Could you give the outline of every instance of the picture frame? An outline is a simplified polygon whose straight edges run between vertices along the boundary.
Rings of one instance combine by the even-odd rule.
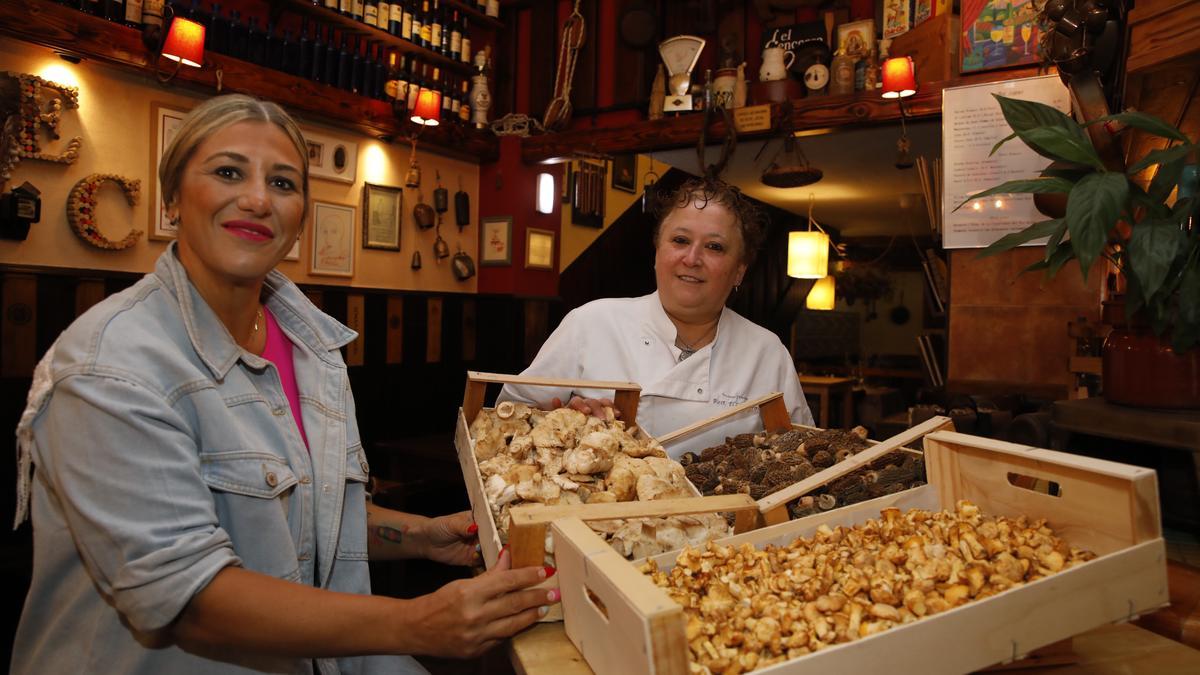
[[[1034,7],[1032,0],[1013,0],[1000,3],[995,0],[985,0],[968,8],[961,17],[962,43],[960,69],[961,73],[988,71],[1039,63],[1040,59],[1038,46],[1040,39],[1040,30],[1038,24],[1038,12]]]
[[[307,129],[301,131],[308,147],[310,177],[351,184],[356,182],[358,143]]]
[[[555,235],[554,231],[534,228],[526,228],[526,256],[525,269],[547,270],[552,271],[554,267],[554,249]]]
[[[297,261],[300,259],[301,251],[301,243],[300,238],[297,238],[289,252],[284,256],[283,260],[288,261]]]
[[[611,185],[613,189],[619,190],[630,193],[636,193],[637,167],[637,154],[615,156],[612,162]]]
[[[354,230],[356,215],[354,206],[313,200],[313,214],[311,252],[309,272],[314,275],[352,277],[354,269]]]
[[[173,139],[187,112],[175,106],[161,102],[151,102],[150,131],[149,183],[151,187],[149,198],[149,222],[147,230],[149,240],[168,241],[176,237],[177,229],[170,221],[163,203],[162,190],[158,177],[158,169],[163,154]]]
[[[848,55],[865,56],[873,50],[875,38],[875,19],[863,19],[860,20],[837,25],[838,49],[844,49]]]
[[[401,219],[403,199],[403,192],[400,188],[368,183],[364,183],[362,194],[362,236],[363,248],[399,251],[401,247]]]
[[[512,247],[511,243],[512,229],[512,218],[508,216],[494,216],[481,219],[480,234],[480,266],[506,266],[512,263]]]

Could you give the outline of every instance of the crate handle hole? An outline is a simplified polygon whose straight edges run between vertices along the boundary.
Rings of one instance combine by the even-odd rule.
[[[604,618],[605,622],[608,622],[609,618],[607,607],[601,599],[590,589],[585,587],[585,595],[595,610]]]
[[[1013,472],[1007,472],[1007,480],[1009,484],[1015,487],[1032,491],[1041,494],[1045,494],[1054,497],[1062,497],[1062,490],[1061,486],[1058,482],[1017,473]]]

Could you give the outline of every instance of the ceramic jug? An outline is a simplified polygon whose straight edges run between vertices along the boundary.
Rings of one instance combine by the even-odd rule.
[[[784,79],[786,76],[786,68],[784,62],[784,50],[780,47],[768,47],[763,50],[762,55],[762,63],[759,74],[761,82],[772,81]]]

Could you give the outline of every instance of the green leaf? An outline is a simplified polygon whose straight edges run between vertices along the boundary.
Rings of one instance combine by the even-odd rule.
[[[1065,179],[1074,183],[1093,171],[1090,167],[1088,167],[1072,164],[1068,165],[1064,163],[1062,164],[1051,164],[1039,174],[1042,177],[1053,177]]]
[[[1194,264],[1186,271],[1179,293],[1179,310],[1178,319],[1173,331],[1172,348],[1178,353],[1182,353],[1195,345],[1200,335],[1200,265]]]
[[[997,194],[1023,194],[1046,193],[1069,193],[1074,186],[1072,182],[1061,178],[1036,178],[1007,181],[999,185],[969,196],[961,203],[955,207],[955,211],[973,200]]]
[[[1072,243],[1069,241],[1060,245],[1056,250],[1046,261],[1046,274],[1047,278],[1052,278],[1056,275],[1063,265],[1076,256]]]
[[[1155,116],[1139,112],[1123,112],[1102,117],[1088,122],[1087,126],[1103,123],[1110,120],[1117,121],[1150,134],[1161,137],[1168,138],[1188,143],[1189,139],[1181,131]]]
[[[989,153],[989,156],[993,156],[1001,147],[1009,141],[1013,139],[1018,137],[1018,134],[1015,132],[1004,138],[999,141],[994,145]]]
[[[1070,194],[1067,205],[1066,220],[1071,242],[1079,259],[1080,268],[1085,280],[1093,262],[1101,253],[1107,241],[1108,232],[1116,223],[1128,198],[1129,184],[1125,174],[1107,172],[1088,175],[1080,180]]]
[[[1005,235],[980,251],[976,257],[981,258],[988,257],[1014,248],[1033,240],[1052,235],[1061,223],[1065,227],[1063,219],[1054,219],[1033,224],[1023,230]]]
[[[1073,127],[1081,129],[1075,121],[1057,109],[1044,103],[1011,98],[997,94],[993,94],[999,104],[1006,121],[1013,130],[1018,133],[1041,127]]]
[[[1130,270],[1138,279],[1144,297],[1153,298],[1162,285],[1177,255],[1186,247],[1187,239],[1186,234],[1180,230],[1177,221],[1169,219],[1148,219],[1138,223],[1133,227],[1129,245],[1129,256]]]
[[[1107,170],[1088,138],[1078,131],[1078,127],[1071,129],[1056,127],[1043,127],[1019,132],[1019,137],[1032,149],[1039,154],[1054,160],[1071,162],[1090,166],[1100,171]]]
[[[1132,207],[1141,207],[1147,210],[1148,217],[1155,218],[1163,218],[1168,217],[1170,213],[1169,209],[1162,200],[1156,200],[1135,183],[1130,183],[1129,188],[1129,199]],[[1124,217],[1130,217],[1128,213]]]
[[[1128,175],[1132,176],[1152,165],[1157,164],[1167,164],[1181,157],[1185,157],[1191,152],[1196,149],[1196,145],[1186,144],[1184,145],[1178,145],[1163,149],[1149,152],[1145,156],[1126,171]]]
[[[1057,225],[1053,232],[1050,234],[1046,244],[1045,256],[1045,260],[1049,260],[1054,254],[1058,248],[1067,230],[1067,225],[1064,217],[1053,221],[1046,222],[1056,222]]]
[[[1187,157],[1179,157],[1172,161],[1162,164],[1149,185],[1148,196],[1153,200],[1160,203],[1165,201],[1180,180],[1183,169],[1187,161]]]

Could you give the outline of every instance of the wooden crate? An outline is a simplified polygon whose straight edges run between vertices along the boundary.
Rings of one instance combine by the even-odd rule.
[[[755,502],[747,495],[705,497],[689,482],[694,498],[649,501],[554,506],[531,504],[514,507],[511,511],[509,542],[514,567],[543,565],[547,527],[556,518],[575,517],[585,521],[619,518],[659,517],[700,513],[737,512],[739,516],[737,531],[747,531],[757,523]],[[495,565],[501,551],[500,530],[487,499],[474,450],[474,441],[469,434],[470,422],[482,410],[487,384],[517,384],[613,390],[615,406],[625,421],[636,420],[640,388],[636,383],[568,380],[474,372],[468,372],[463,405],[459,412],[455,438],[455,445],[478,531],[478,537],[485,566],[489,569]],[[546,621],[562,620],[558,607],[541,620]],[[638,425],[636,438],[650,439]],[[551,588],[557,585],[557,578],[550,578],[544,585]]]
[[[1040,517],[1071,545],[1093,550],[1097,559],[1010,590],[849,643],[836,645],[760,671],[764,673],[833,672],[872,672],[884,665],[892,672],[959,673],[1017,659],[1038,648],[1109,623],[1126,621],[1168,603],[1165,552],[1159,516],[1156,475],[1152,470],[949,432],[936,432],[924,438],[928,485],[721,540],[720,544],[786,545],[799,536],[811,536],[820,524],[849,526],[877,516],[883,507],[937,509],[952,508],[959,498],[974,501],[986,515]],[[683,609],[632,564],[617,555],[578,520],[560,520],[553,524],[567,635],[598,675],[640,673],[679,675],[689,672]],[[1021,487],[1030,481],[1058,484],[1058,496]],[[675,552],[655,557],[662,570],[674,566]]]
[[[868,440],[872,447],[822,470],[803,480],[786,487],[757,501],[760,520],[756,526],[779,524],[790,519],[787,504],[813,492],[817,489],[870,464],[896,451],[910,451],[905,446],[936,431],[953,431],[953,422],[949,417],[936,416],[883,441]],[[763,430],[769,432],[784,432],[792,429],[813,430],[817,428],[791,423],[782,393],[775,392],[740,404],[710,418],[695,423],[658,438],[659,442],[665,446],[720,422],[757,407],[763,423]]]

